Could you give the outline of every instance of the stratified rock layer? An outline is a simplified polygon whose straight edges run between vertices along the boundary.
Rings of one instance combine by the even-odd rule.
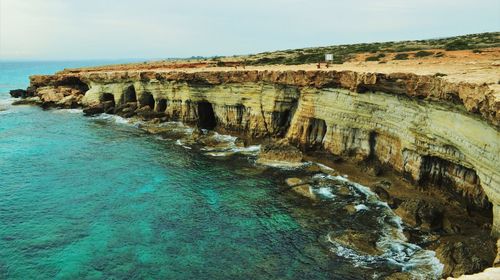
[[[285,140],[305,151],[321,150],[358,160],[375,160],[396,170],[422,186],[437,187],[462,195],[471,207],[489,208],[492,203],[494,217],[493,234],[500,235],[500,135],[498,129],[500,125],[500,97],[486,85],[447,82],[437,77],[398,73],[384,74],[326,71],[235,71],[219,72],[213,71],[189,73],[180,71],[72,72],[47,76],[31,76],[31,87],[41,99],[60,104],[65,97],[86,107],[98,106],[104,102],[107,107],[122,110],[131,104],[137,104],[136,113],[196,124],[202,128],[214,129],[253,139],[268,137]]]

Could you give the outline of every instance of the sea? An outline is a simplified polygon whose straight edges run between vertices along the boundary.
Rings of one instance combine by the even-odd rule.
[[[0,279],[383,279],[403,274],[413,279],[439,279],[443,267],[432,252],[408,242],[403,234],[404,225],[388,206],[366,187],[350,181],[347,176],[324,171],[327,167],[309,168],[316,163],[307,163],[299,167],[263,166],[256,163],[259,146],[239,147],[235,137],[204,131],[212,140],[222,144],[214,147],[188,141],[192,129],[179,123],[165,123],[158,126],[176,133],[152,134],[140,128],[146,124],[106,114],[86,118],[80,109],[44,109],[30,105],[13,105],[8,90],[28,87],[30,74],[49,74],[67,68],[126,62],[122,61],[2,61],[0,65]],[[312,177],[311,190],[317,197],[315,201],[302,197],[286,187],[285,178],[306,175]],[[376,251],[363,249],[369,242],[376,243]]]

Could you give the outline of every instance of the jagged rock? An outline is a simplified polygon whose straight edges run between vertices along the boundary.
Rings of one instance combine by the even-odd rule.
[[[444,265],[443,275],[457,277],[466,274],[470,274],[479,272],[492,265],[496,253],[494,241],[490,240],[486,240],[476,237],[463,237],[460,241],[456,242],[452,240],[450,241],[441,241],[441,244],[435,249],[437,257]]]
[[[85,116],[92,116],[98,114],[104,113],[104,107],[102,104],[98,104],[100,105],[97,105],[85,108],[84,110],[83,108],[83,112]]]
[[[433,231],[441,229],[443,225],[443,221],[444,211],[442,206],[432,202],[420,199],[408,199],[410,200],[403,201],[395,211],[398,215],[402,217],[410,226],[415,227],[419,227],[424,230]]]
[[[258,158],[257,162],[278,162],[297,163],[301,163],[303,158],[302,152],[297,148],[291,145],[285,141],[279,142],[272,142],[262,145]]]
[[[22,89],[16,89],[14,90],[10,90],[9,94],[10,92],[11,97],[18,98],[25,98],[33,96],[33,94],[26,90]]]
[[[338,243],[344,247],[352,249],[358,252],[361,252],[368,255],[380,255],[382,252],[377,248],[376,244],[378,240],[378,237],[376,233],[364,232],[359,232],[352,230],[345,230],[344,232],[335,234],[331,233],[329,234],[329,238],[334,241]]]
[[[27,98],[26,98],[14,101],[13,103],[12,101],[12,105],[26,105],[39,104],[41,103],[39,98],[37,97],[29,97]]]

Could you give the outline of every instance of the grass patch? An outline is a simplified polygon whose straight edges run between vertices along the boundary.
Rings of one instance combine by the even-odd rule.
[[[448,51],[457,50],[463,50],[470,49],[469,43],[463,40],[458,39],[448,43],[445,45],[445,49]]]

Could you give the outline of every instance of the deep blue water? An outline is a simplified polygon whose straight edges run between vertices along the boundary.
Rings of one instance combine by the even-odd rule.
[[[335,194],[330,185],[316,186],[318,193],[326,193],[321,203],[314,204],[299,198],[279,187],[290,171],[256,166],[251,157],[240,155],[214,158],[194,149],[187,149],[173,140],[165,140],[146,133],[129,124],[107,116],[86,119],[79,110],[45,110],[32,106],[11,106],[7,93],[9,89],[27,87],[29,75],[50,73],[65,68],[103,63],[97,62],[44,62],[0,63],[0,279],[355,279],[378,278],[389,273],[407,269],[432,270],[427,263],[428,253],[393,237],[387,237],[386,252],[380,257],[361,256],[328,242],[329,233],[342,231],[351,228],[364,232],[370,231],[385,234],[387,227],[400,228],[390,211],[361,188],[351,187],[352,194]],[[349,217],[339,209],[352,202],[364,209]],[[423,257],[424,269],[411,261]]]

